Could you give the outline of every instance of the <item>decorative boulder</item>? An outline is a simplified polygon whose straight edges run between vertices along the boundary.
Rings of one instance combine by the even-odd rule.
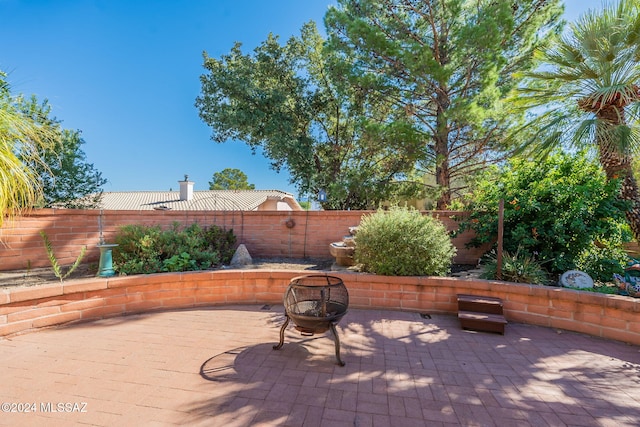
[[[245,245],[241,243],[236,250],[231,260],[230,265],[233,266],[244,266],[253,264],[252,258],[249,253]]]

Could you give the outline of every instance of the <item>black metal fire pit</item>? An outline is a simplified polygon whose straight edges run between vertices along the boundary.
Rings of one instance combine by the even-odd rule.
[[[340,357],[340,341],[335,326],[347,312],[349,298],[347,290],[342,280],[338,277],[325,275],[307,275],[293,278],[284,295],[285,321],[280,331],[280,343],[272,347],[276,350],[282,348],[284,341],[284,333],[289,321],[293,320],[295,327],[303,336],[310,336],[331,330],[334,337],[336,357],[339,365],[344,367],[344,363]]]

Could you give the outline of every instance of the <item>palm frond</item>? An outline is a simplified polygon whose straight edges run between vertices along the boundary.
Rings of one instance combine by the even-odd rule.
[[[57,130],[49,126],[41,125],[22,113],[16,105],[16,100],[9,95],[8,86],[0,72],[0,85],[4,89],[0,90],[0,226],[2,226],[3,220],[14,217],[20,210],[33,206],[38,199],[41,189],[38,177],[29,164],[42,163],[40,156],[41,149],[51,147],[59,140]]]
[[[530,151],[533,147],[545,153],[553,146],[593,147],[603,145],[628,153],[637,151],[639,146],[640,110],[640,3],[636,0],[619,0],[616,5],[608,4],[601,10],[590,10],[570,26],[570,31],[547,50],[539,53],[540,62],[537,70],[528,74],[525,85],[519,88],[516,96],[511,101],[516,109],[528,111],[528,124],[516,130],[522,140],[519,152]]]

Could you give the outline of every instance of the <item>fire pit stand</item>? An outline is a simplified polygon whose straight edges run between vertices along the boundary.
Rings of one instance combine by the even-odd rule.
[[[290,283],[284,295],[285,321],[280,330],[280,342],[272,347],[277,350],[284,345],[284,334],[290,320],[293,320],[296,329],[304,336],[310,336],[331,330],[334,337],[336,358],[340,367],[346,364],[340,359],[340,342],[335,326],[347,312],[349,297],[346,287],[339,277],[325,275],[307,275],[293,278]]]

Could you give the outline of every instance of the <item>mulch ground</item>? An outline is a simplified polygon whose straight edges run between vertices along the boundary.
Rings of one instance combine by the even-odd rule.
[[[49,266],[44,268],[38,268],[4,271],[0,271],[0,288],[14,286],[34,286],[49,283],[56,283],[60,281]],[[331,271],[334,263],[333,259],[301,259],[279,258],[253,258],[253,264],[241,268],[309,270],[322,271]],[[97,276],[97,264],[85,264],[80,266],[64,280],[66,282],[77,279],[90,278]],[[459,275],[467,271],[472,271],[475,266],[469,265],[453,265],[451,275]],[[220,269],[230,269],[235,267],[224,266]],[[63,267],[63,274],[68,270]]]

